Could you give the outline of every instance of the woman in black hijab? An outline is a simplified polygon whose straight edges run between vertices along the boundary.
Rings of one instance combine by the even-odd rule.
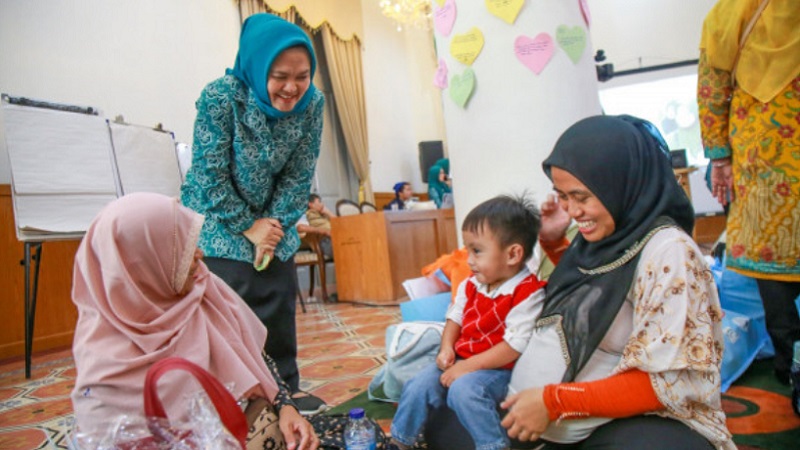
[[[691,236],[694,214],[691,203],[674,178],[666,144],[651,123],[629,116],[596,116],[577,122],[561,136],[543,166],[558,195],[558,205],[552,200],[542,205],[543,224],[539,242],[558,265],[549,280],[545,305],[529,345],[515,366],[507,400],[500,406],[510,409],[503,423],[512,439],[547,442],[546,448],[735,448],[725,424],[720,399],[720,365],[722,357],[721,309],[712,276]],[[581,233],[568,245],[563,235],[573,219]]]

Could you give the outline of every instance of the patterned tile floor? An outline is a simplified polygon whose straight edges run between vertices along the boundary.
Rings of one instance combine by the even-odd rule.
[[[399,308],[391,306],[383,307],[362,306],[349,303],[307,303],[307,313],[303,314],[298,305],[297,326],[301,388],[322,398],[331,406],[338,405],[366,390],[368,384],[385,360],[384,339],[386,326],[402,321]],[[70,349],[34,355],[31,380],[24,379],[24,364],[22,360],[0,362],[0,450],[18,450],[65,448],[65,434],[72,424],[72,410],[69,394],[74,384],[75,370]],[[385,429],[389,423],[380,423]]]

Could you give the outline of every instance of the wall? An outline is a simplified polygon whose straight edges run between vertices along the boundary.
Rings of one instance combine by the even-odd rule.
[[[592,20],[590,29],[595,50],[604,49],[609,62],[613,63],[617,71],[670,63],[685,60],[697,59],[702,23],[707,13],[717,0],[653,0],[641,1],[619,0],[587,0]]]
[[[223,74],[225,68],[233,65],[238,45],[239,24],[238,11],[231,0],[141,0],[134,2],[118,0],[2,0],[0,7],[0,92],[11,95],[98,108],[103,116],[112,118],[121,113],[127,122],[146,125],[161,123],[175,134],[177,140],[191,143],[196,99],[205,84]],[[0,184],[11,183],[4,138],[0,127]]]
[[[517,194],[528,191],[540,202],[551,189],[551,184],[541,171],[541,161],[548,155],[560,133],[577,120],[600,112],[594,63],[591,57],[591,41],[587,33],[584,51],[575,63],[556,43],[556,30],[558,25],[586,29],[577,2],[565,2],[561,0],[541,0],[525,3],[512,25],[489,13],[483,2],[459,3],[455,24],[449,36],[436,35],[436,44],[448,67],[450,83],[443,103],[458,224],[475,205],[498,194]],[[474,27],[483,33],[484,46],[471,66],[475,74],[475,89],[464,109],[449,98],[455,76],[460,76],[468,67],[452,57],[449,48],[454,38]],[[538,75],[518,61],[514,51],[514,42],[520,36],[535,37],[541,33],[548,33],[552,38],[554,47],[552,58]]]
[[[122,113],[129,122],[141,124],[163,123],[180,141],[191,142],[195,101],[204,84],[222,74],[235,58],[239,28],[238,13],[233,0],[140,0],[132,3],[120,0],[1,0],[0,13],[0,92],[52,101],[98,107],[107,118]],[[360,0],[363,17],[363,58],[372,180],[375,191],[388,191],[396,180],[409,180],[416,191],[426,191],[419,174],[417,148],[418,141],[444,139],[446,129],[440,119],[442,104],[440,93],[431,85],[436,63],[431,34],[413,29],[398,32],[393,22],[380,14],[377,0]],[[618,70],[633,68],[631,61],[648,65],[696,57],[701,21],[715,0],[649,0],[643,3],[626,0],[588,0],[593,21],[590,30],[594,49],[603,47]],[[0,185],[11,182],[3,135],[0,126]],[[534,7],[539,2],[526,1],[526,8]],[[611,82],[627,83],[625,76]],[[445,139],[447,152],[452,145]]]
[[[415,192],[427,192],[427,185],[422,183],[418,159],[418,142],[429,140],[444,140],[444,126],[442,121],[440,93],[433,85],[436,60],[430,31],[408,28],[398,31],[395,22],[382,15],[377,0],[362,0],[362,11],[364,23],[364,44],[362,56],[371,165],[371,175],[373,190],[379,192],[391,191],[393,184],[402,180],[410,182]]]

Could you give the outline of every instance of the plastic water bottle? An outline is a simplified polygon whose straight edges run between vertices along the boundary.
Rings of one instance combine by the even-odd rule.
[[[365,413],[363,408],[355,408],[350,410],[349,415],[349,421],[345,428],[344,433],[345,445],[347,450],[376,450],[376,431],[372,423],[365,418]]]
[[[794,342],[793,361],[790,375],[792,386],[792,407],[796,415],[800,416],[800,341]]]

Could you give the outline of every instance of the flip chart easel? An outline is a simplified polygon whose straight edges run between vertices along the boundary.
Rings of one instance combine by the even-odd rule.
[[[24,256],[21,262],[25,271],[25,377],[30,378],[31,359],[40,263],[42,256],[42,244],[49,241],[80,240],[97,213],[109,202],[128,193],[144,191],[176,196],[180,193],[181,176],[172,133],[121,123],[112,123],[99,116],[95,108],[58,104],[3,95],[1,101],[11,172],[13,204],[17,238],[24,243]]]

